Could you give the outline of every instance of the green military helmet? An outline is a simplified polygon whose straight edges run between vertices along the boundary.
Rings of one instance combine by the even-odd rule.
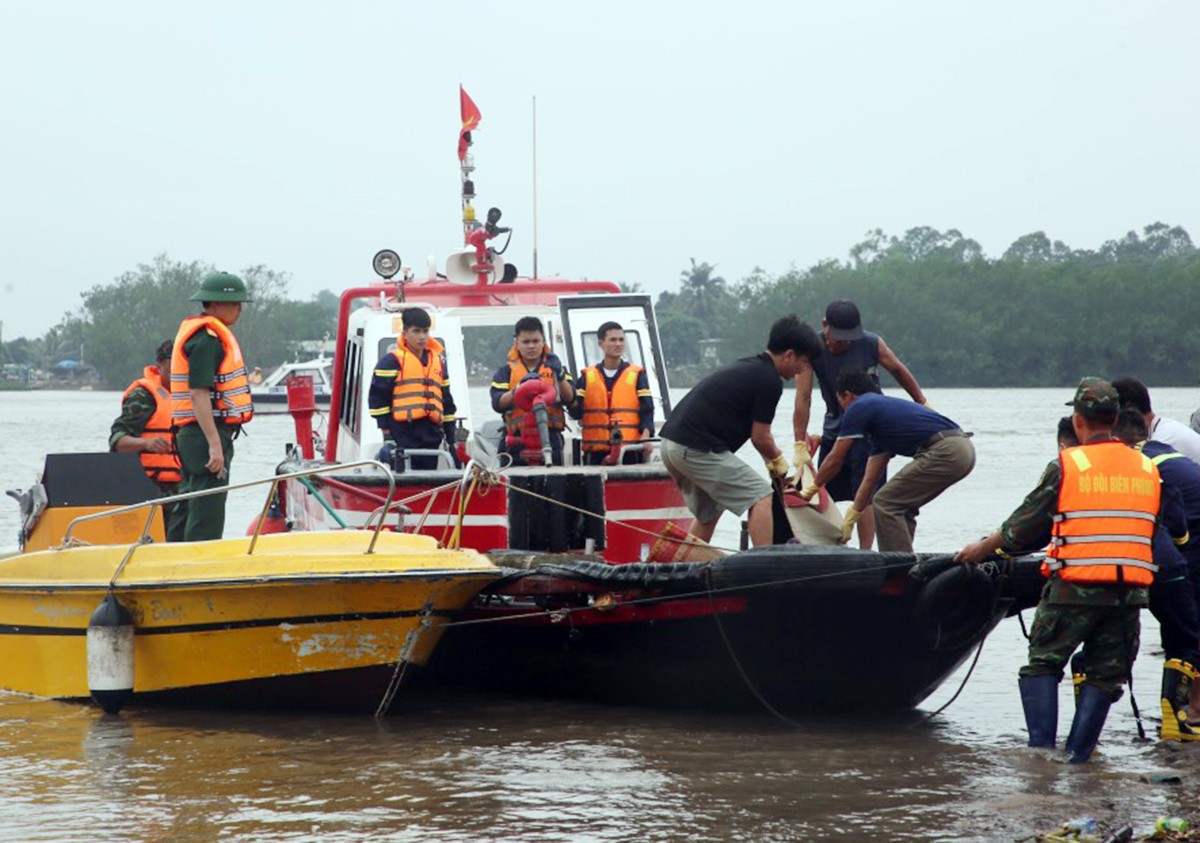
[[[250,301],[245,284],[238,276],[225,272],[216,272],[208,275],[202,283],[198,291],[190,297],[190,301],[209,302],[243,302]]]

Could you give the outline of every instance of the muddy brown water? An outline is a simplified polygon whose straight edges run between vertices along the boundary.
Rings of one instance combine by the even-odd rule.
[[[1200,815],[1200,747],[1139,742],[1128,697],[1115,705],[1095,764],[1064,766],[1052,754],[1027,749],[1014,677],[1026,653],[1020,624],[1008,619],[986,641],[974,671],[945,713],[928,718],[963,686],[965,666],[910,716],[813,719],[787,725],[766,714],[734,717],[462,693],[413,693],[403,697],[400,712],[386,720],[313,714],[133,709],[112,718],[89,706],[0,694],[0,840],[519,840],[1016,840],[1088,813],[1110,828],[1127,821],[1146,834],[1160,814]],[[1033,485],[1053,450],[1053,427],[1067,397],[1062,390],[932,390],[936,407],[974,432],[980,461],[973,475],[929,506],[920,518],[917,550],[952,550],[994,527]],[[28,485],[47,451],[103,449],[118,393],[6,393],[0,400],[0,489]],[[286,417],[262,417],[238,444],[234,481],[267,475],[281,456],[290,424]],[[1156,625],[1146,613],[1133,690],[1153,736],[1161,662]],[[1200,393],[1166,388],[1153,393],[1158,410],[1185,421]],[[239,493],[230,499],[229,535],[241,533],[261,502],[257,493]],[[0,549],[15,549],[16,506],[0,504]],[[1070,692],[1062,686],[1060,734],[1069,726]],[[870,653],[864,653],[862,694],[871,694]],[[736,544],[736,527],[723,523],[719,541]],[[785,407],[776,434],[790,443]]]

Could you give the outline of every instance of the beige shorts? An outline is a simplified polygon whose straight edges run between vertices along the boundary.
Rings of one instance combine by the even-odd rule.
[[[695,450],[666,439],[661,440],[661,457],[664,465],[679,487],[688,508],[700,523],[714,522],[724,510],[740,516],[756,503],[773,493],[768,481],[731,452],[712,452]]]

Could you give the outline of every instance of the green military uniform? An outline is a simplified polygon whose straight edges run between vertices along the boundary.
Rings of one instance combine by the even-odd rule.
[[[209,447],[203,431],[198,423],[186,424],[177,431],[175,439],[181,465],[180,494],[228,486],[229,470],[234,453],[233,439],[241,427],[218,422],[216,426],[225,460],[225,472],[219,477],[205,468],[209,458]],[[222,538],[224,528],[226,494],[213,494],[190,500],[186,511],[173,517],[168,532],[180,530],[189,542]],[[183,351],[189,364],[188,389],[212,389],[224,352],[220,340],[201,329],[184,344]]]
[[[996,532],[959,552],[963,561],[976,561],[989,551],[1004,553],[1042,549],[1052,538],[1056,544],[1047,559],[1051,574],[1037,609],[1030,638],[1028,663],[1020,669],[1018,683],[1031,747],[1056,747],[1058,717],[1058,688],[1065,665],[1081,642],[1088,667],[1086,680],[1079,686],[1071,728],[1065,743],[1071,764],[1088,761],[1098,741],[1112,703],[1129,674],[1138,646],[1140,608],[1149,602],[1148,587],[1131,581],[1149,579],[1131,572],[1154,570],[1151,554],[1152,538],[1165,503],[1157,487],[1158,473],[1146,458],[1136,456],[1110,436],[1119,411],[1119,395],[1110,383],[1099,378],[1082,378],[1072,401],[1072,426],[1085,443],[1070,450],[1070,462],[1055,461],[1046,468],[1037,486]],[[1089,453],[1100,468],[1094,475],[1087,473],[1093,465]],[[1112,466],[1112,488],[1104,470]],[[1102,573],[1093,577],[1088,569],[1095,567]]]
[[[1019,672],[1021,676],[1052,674],[1060,676],[1071,655],[1093,628],[1095,633],[1088,640],[1088,680],[1112,695],[1125,680],[1139,641],[1138,611],[1149,603],[1149,589],[1115,584],[1088,585],[1066,582],[1052,576],[1045,586],[1030,634],[1029,661]],[[1000,531],[1004,550],[1013,553],[1044,548],[1050,540],[1062,476],[1060,463],[1056,459],[1047,466],[1037,486],[1003,524]],[[1105,615],[1111,616],[1107,622],[1098,622]],[[1125,607],[1124,612],[1112,608]]]
[[[198,420],[180,427],[174,439],[181,465],[180,493],[195,492],[227,486],[234,451],[233,440],[240,431],[240,425],[226,425],[222,419],[214,418],[215,427],[222,450],[225,468],[220,476],[208,471],[209,449],[207,440]],[[220,340],[205,330],[197,330],[183,345],[182,349],[176,348],[187,360],[187,389],[209,389],[211,400],[225,352]],[[195,541],[222,538],[224,528],[226,493],[203,496],[190,500],[183,528],[186,541]],[[189,300],[205,303],[242,303],[250,300],[244,282],[236,276],[221,271],[207,276]]]
[[[109,451],[115,451],[117,442],[125,436],[141,438],[149,421],[156,411],[157,405],[155,397],[142,386],[137,386],[126,395],[122,402],[121,415],[112,423],[109,441]],[[186,516],[187,501],[162,507],[167,541],[182,541]],[[178,494],[180,484],[155,482],[163,496]],[[172,513],[182,507],[182,515],[172,519]]]

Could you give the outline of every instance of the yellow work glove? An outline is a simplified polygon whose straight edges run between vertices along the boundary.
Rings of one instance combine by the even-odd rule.
[[[811,452],[806,441],[801,440],[794,443],[794,450],[793,463],[799,472],[805,465],[811,462],[812,457]]]
[[[853,533],[854,526],[859,520],[861,513],[852,506],[849,506],[845,513],[842,526],[842,534],[840,540],[841,545],[849,542]]]
[[[799,493],[800,497],[809,502],[819,491],[821,487],[815,483],[808,484]]]
[[[771,477],[778,479],[782,479],[786,478],[790,467],[784,455],[780,453],[773,459],[766,461],[767,470]]]

